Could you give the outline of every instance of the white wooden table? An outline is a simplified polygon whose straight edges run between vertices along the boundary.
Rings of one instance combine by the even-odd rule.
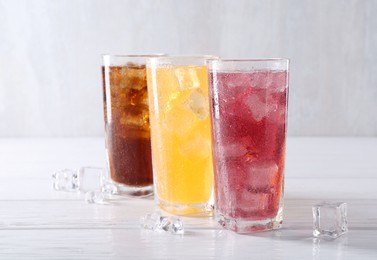
[[[0,139],[0,259],[191,259],[195,258],[212,259],[377,259],[377,138],[288,138],[285,195],[285,215],[284,226],[282,230],[248,235],[240,235],[221,229],[212,219],[198,218],[183,218],[186,232],[183,236],[140,230],[138,218],[154,210],[153,199],[121,199],[107,205],[88,204],[84,202],[83,194],[59,192],[52,190],[51,174],[56,170],[64,168],[77,168],[83,166],[105,166],[104,141],[100,138],[79,138],[77,139]],[[342,201],[348,202],[349,233],[335,240],[329,241],[312,237],[312,219],[311,206],[323,200]]]

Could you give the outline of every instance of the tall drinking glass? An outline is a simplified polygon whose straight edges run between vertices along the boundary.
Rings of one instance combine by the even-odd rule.
[[[212,197],[213,193],[213,175],[208,87],[208,70],[206,65],[207,59],[212,58],[205,56],[198,57],[161,57],[148,59],[147,66],[151,127],[152,152],[155,187],[155,198],[159,206],[166,211],[174,214],[185,215],[197,214],[202,215],[211,214],[213,207]]]
[[[269,59],[265,60],[217,60],[210,62],[210,83],[211,111],[214,157],[216,212],[220,224],[226,228],[239,233],[246,233],[280,228],[282,223],[285,151],[287,118],[288,78],[289,61],[285,59]]]
[[[145,62],[148,55],[104,55],[102,71],[103,81],[104,112],[105,128],[106,149],[108,165],[111,178],[117,183],[121,193],[136,196],[145,196],[153,193],[153,185],[150,134],[147,83]]]

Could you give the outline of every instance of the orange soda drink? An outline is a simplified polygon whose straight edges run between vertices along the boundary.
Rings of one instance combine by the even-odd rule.
[[[212,199],[213,191],[213,174],[211,140],[211,133],[208,91],[208,71],[206,63],[208,57],[169,57],[149,58],[147,64],[147,71],[150,114],[152,153],[152,157],[155,187],[155,195],[158,205],[167,212],[181,215],[200,214],[211,214],[213,207]]]

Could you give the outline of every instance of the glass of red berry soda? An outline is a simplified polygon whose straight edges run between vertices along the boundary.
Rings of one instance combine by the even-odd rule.
[[[285,59],[264,59],[262,60],[214,60],[209,63],[212,132],[215,184],[216,214],[220,224],[227,229],[240,233],[248,233],[276,229],[281,228],[283,217],[284,172],[287,120],[288,82],[289,61]]]

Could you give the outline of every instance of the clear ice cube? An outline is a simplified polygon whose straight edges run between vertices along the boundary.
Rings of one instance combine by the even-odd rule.
[[[183,235],[184,233],[184,229],[183,224],[181,219],[177,217],[171,217],[170,219],[171,225],[170,229],[170,233],[174,234]]]
[[[144,215],[146,216],[141,219],[141,224],[144,229],[156,231],[168,231],[171,223],[170,222],[169,217],[166,216],[162,216],[160,212],[155,212],[150,214]]]
[[[343,202],[337,202],[333,203],[329,202],[323,202],[313,206],[312,210],[313,212],[313,234],[315,237],[336,238],[348,232],[347,219],[347,204]]]
[[[160,231],[169,231],[171,223],[170,220],[170,218],[166,216],[160,216],[159,221],[157,225],[155,230]]]
[[[186,90],[200,88],[200,82],[195,68],[185,67],[179,67],[175,69],[175,75],[178,81],[178,88],[181,90]]]
[[[209,113],[209,107],[208,98],[204,94],[199,91],[193,91],[189,96],[187,100],[183,103],[183,106],[191,110],[199,119],[203,120],[208,117]]]
[[[250,95],[245,99],[245,103],[246,105],[249,109],[254,119],[259,122],[260,121],[269,114],[269,109],[266,103],[265,103],[256,95]]]
[[[271,79],[271,89],[272,89],[277,92],[284,92],[287,86],[288,76],[286,72],[282,71],[277,71],[279,72],[272,72],[269,76]]]
[[[248,166],[248,175],[247,179],[245,183],[248,185],[248,189],[257,192],[269,192],[271,187],[273,187],[278,173],[279,169],[277,165],[274,161],[261,161],[263,162],[253,161]]]
[[[141,218],[141,227],[148,230],[154,230],[156,229],[159,222],[161,216],[159,212],[153,212],[155,213],[150,213],[145,215],[145,216]]]
[[[135,109],[134,108],[133,106],[128,106],[124,109],[128,112],[123,112],[120,118],[120,123],[123,125],[135,126],[142,127],[149,127],[149,112],[147,107]]]
[[[147,214],[141,218],[141,226],[143,229],[150,230],[157,232],[169,232],[173,234],[178,234],[180,235],[184,233],[183,223],[182,222],[180,218],[172,216],[162,216],[160,212],[153,212],[155,213]]]
[[[236,87],[240,88],[241,87],[248,86],[250,83],[252,79],[252,74],[244,73],[240,73],[236,76],[238,77],[230,77],[228,78],[226,83],[227,87],[232,87],[230,88]]]
[[[91,191],[87,191],[85,194],[85,201],[90,204],[100,204],[104,203],[105,198],[105,194],[102,191],[98,190],[93,190]]]
[[[259,193],[246,189],[241,193],[241,195],[237,200],[237,208],[243,211],[248,212],[254,212],[256,213],[265,211],[269,206],[269,202],[271,197],[271,193]]]
[[[122,85],[122,87],[130,87],[128,88],[139,90],[146,87],[146,74],[145,65],[141,64],[130,63],[125,67],[123,67],[122,76],[124,77],[126,84]]]
[[[53,176],[53,187],[55,190],[64,191],[77,191],[79,187],[78,179],[78,175],[76,170],[68,169],[63,169],[53,173],[52,178]]]
[[[238,143],[232,143],[230,144],[223,144],[225,145],[221,146],[222,152],[226,158],[234,158],[241,157],[248,153],[248,149],[247,148],[244,144]]]
[[[268,89],[271,87],[273,79],[273,75],[272,72],[268,71],[265,71],[263,72],[260,71],[252,74],[251,75],[250,82],[253,87],[253,88],[264,89]]]
[[[192,128],[193,124],[194,117],[190,111],[187,111],[187,108],[183,107],[184,100],[185,96],[181,93],[178,92],[170,94],[168,103],[164,112],[163,124],[165,128],[169,130],[180,134],[184,134],[188,132]]]
[[[105,169],[96,167],[81,167],[78,171],[78,182],[79,190],[82,191],[101,190],[102,186],[104,183],[104,179],[106,178],[106,174]]]
[[[101,191],[107,195],[113,195],[118,194],[118,187],[113,183],[109,181],[108,181],[104,183],[101,188]]]

